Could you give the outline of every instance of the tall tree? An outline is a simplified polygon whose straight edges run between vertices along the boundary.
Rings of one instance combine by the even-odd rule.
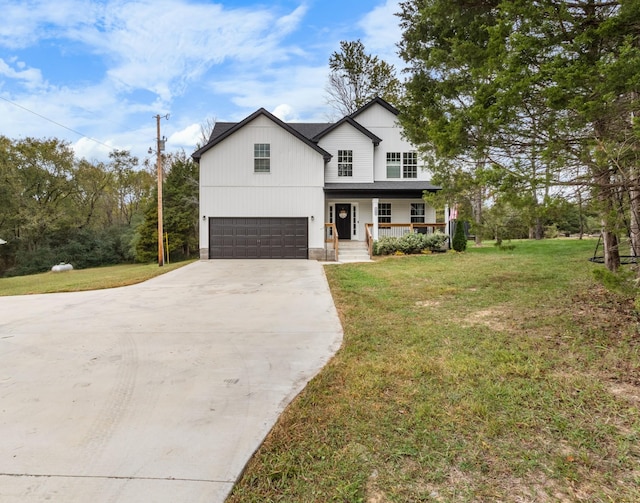
[[[139,169],[139,160],[128,151],[124,150],[114,150],[109,155],[110,161],[108,165],[113,178],[111,186],[114,200],[112,222],[121,225],[131,225],[133,217],[138,211],[142,211],[141,204],[150,194],[153,183],[153,176],[148,171]]]
[[[378,96],[393,104],[397,104],[401,93],[401,82],[396,78],[394,66],[366,52],[362,41],[340,41],[340,51],[332,53],[329,60],[330,74],[327,86],[328,102],[341,116],[349,115],[372,99]]]
[[[165,181],[163,198],[164,204],[164,219],[165,231],[169,237],[169,251],[179,255],[183,258],[189,258],[199,247],[198,235],[199,227],[198,223],[199,207],[199,166],[182,151],[172,156],[170,168]]]
[[[607,268],[615,270],[619,264],[618,239],[621,209],[619,203],[620,171],[609,154],[611,144],[618,145],[632,126],[631,111],[638,109],[637,91],[640,72],[639,38],[640,3],[636,0],[547,0],[539,2],[520,0],[502,0],[449,2],[445,0],[410,0],[402,3],[402,23],[404,31],[401,54],[411,67],[407,96],[400,118],[411,140],[455,164],[468,152],[482,153],[521,185],[527,184],[532,206],[539,205],[551,187],[573,182],[589,185],[600,202]],[[570,180],[571,172],[588,172],[588,177]],[[622,191],[631,191],[628,184]]]
[[[501,46],[492,43],[491,28],[497,25],[495,6],[499,0],[479,2],[469,0],[457,2],[443,0],[415,1],[402,2],[401,22],[404,32],[399,53],[410,65],[410,77],[406,84],[405,98],[400,103],[400,119],[409,140],[421,149],[427,158],[432,160],[430,167],[436,182],[451,186],[457,185],[461,177],[465,180],[466,196],[470,198],[476,232],[476,242],[480,245],[484,197],[488,190],[485,174],[490,168],[488,150],[495,132],[494,124],[485,118],[485,110],[493,105],[495,66],[500,59]],[[458,200],[449,203],[462,203]]]
[[[176,154],[167,155],[162,159],[170,165],[163,186],[163,231],[167,234],[171,255],[180,258],[189,258],[193,252],[198,251],[198,199],[199,187],[198,180],[199,168],[183,151]],[[150,261],[157,257],[158,235],[157,188],[145,202],[144,219],[138,226],[136,244],[136,260],[143,262]]]

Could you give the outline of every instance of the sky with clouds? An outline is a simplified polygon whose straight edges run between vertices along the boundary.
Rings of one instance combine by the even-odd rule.
[[[325,102],[329,56],[339,49],[340,40],[362,40],[367,51],[402,69],[396,48],[401,36],[398,17],[399,0],[218,0],[55,0],[0,0],[0,134],[13,139],[55,137],[70,142],[78,157],[104,161],[111,149],[125,149],[144,160],[149,147],[155,147],[157,115],[171,115],[161,121],[162,135],[167,137],[167,152],[183,149],[190,155],[201,135],[201,125],[215,121],[239,121],[262,106],[287,121],[327,121],[333,112]]]

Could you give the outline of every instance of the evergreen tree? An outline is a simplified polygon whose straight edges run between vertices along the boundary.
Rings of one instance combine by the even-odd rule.
[[[605,261],[609,269],[615,270],[619,264],[616,239],[622,222],[635,200],[639,211],[631,211],[631,218],[640,217],[640,179],[637,160],[640,149],[640,137],[632,131],[640,103],[640,4],[637,0],[598,0],[529,2],[524,0],[500,0],[451,2],[447,0],[408,0],[400,4],[403,33],[400,53],[410,67],[406,99],[401,105],[400,119],[410,140],[423,150],[435,154],[434,172],[446,176],[462,166],[471,171],[487,168],[487,164],[502,171],[502,190],[493,197],[506,197],[513,205],[526,207],[539,234],[551,189],[573,183],[590,187],[600,204],[605,246]],[[621,206],[619,200],[621,190],[627,203]]]
[[[464,227],[464,221],[459,220],[455,220],[454,223],[455,226],[453,239],[452,242],[452,248],[458,252],[462,252],[466,250],[467,244],[467,239]]]

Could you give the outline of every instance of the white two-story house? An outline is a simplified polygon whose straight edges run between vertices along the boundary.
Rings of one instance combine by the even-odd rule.
[[[382,99],[376,98],[352,114],[335,123],[285,123],[262,108],[239,123],[217,122],[213,130],[209,142],[192,155],[200,166],[200,258],[286,258],[335,259],[333,239],[368,242],[387,232],[431,232],[443,224],[436,224],[435,210],[422,199],[423,191],[436,191],[414,147],[405,140],[397,120],[398,110]]]

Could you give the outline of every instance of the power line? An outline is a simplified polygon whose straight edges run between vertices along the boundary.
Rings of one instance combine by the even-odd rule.
[[[74,133],[82,137],[106,147],[111,150],[114,148],[112,145],[108,145],[94,138],[88,136],[78,131],[66,126],[47,117],[27,108],[4,97],[0,96],[0,100],[1,99],[9,103],[30,113],[39,117],[56,125]]]

